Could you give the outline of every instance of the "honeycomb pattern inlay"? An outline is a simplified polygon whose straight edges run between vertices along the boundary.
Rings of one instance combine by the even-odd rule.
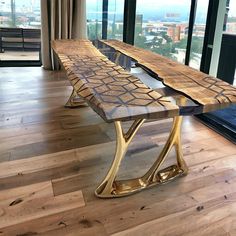
[[[140,48],[135,47],[117,40],[102,40],[101,42],[126,55],[136,61],[138,65],[142,66],[157,75],[157,79],[160,79],[164,84],[177,91],[181,92],[195,101],[204,106],[204,111],[221,108],[230,103],[236,103],[236,88],[228,83],[199,71],[174,61],[162,56]]]
[[[76,54],[68,53],[64,44],[65,53],[63,53],[60,41],[54,41],[53,47],[66,71],[69,80],[79,96],[83,98],[105,121],[124,120],[130,120],[138,118],[160,118],[173,117],[179,115],[179,107],[171,102],[167,97],[163,97],[162,95],[148,87],[136,77],[132,75],[121,67],[108,60],[105,56],[101,56],[96,53],[89,54],[92,50],[97,51],[97,49],[91,44],[87,53],[82,55],[78,54],[78,43],[77,46]],[[59,54],[56,50],[60,47]]]

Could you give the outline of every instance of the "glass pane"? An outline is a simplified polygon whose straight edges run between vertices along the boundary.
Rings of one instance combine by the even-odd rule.
[[[190,13],[191,0],[181,0],[183,1],[169,0],[164,1],[162,0],[137,0],[136,20],[135,31],[135,45],[152,51],[160,54],[182,63],[184,63],[186,50],[188,30],[189,15]]]
[[[0,60],[4,61],[19,60],[23,60],[38,61],[39,57],[41,41],[41,27],[40,4],[40,0],[0,0],[0,29],[1,31]]]
[[[124,0],[109,0],[108,3],[109,3],[108,8],[108,24],[107,35],[108,39],[114,39],[123,40],[123,25],[124,7]]]
[[[206,22],[207,17],[208,5],[209,1],[203,0],[198,0],[197,4],[197,8],[195,22],[193,30],[192,41],[190,55],[190,61],[189,65],[194,68],[199,69],[200,67],[201,60],[202,54],[203,45],[205,32]]]
[[[40,28],[41,26],[40,9],[40,0],[33,0],[35,1],[29,0],[1,0],[0,3],[0,27],[29,28]]]
[[[227,0],[227,10],[228,8],[227,16],[226,21],[227,19],[226,26],[225,32],[230,34],[234,34],[235,36],[236,32],[236,0]],[[235,67],[234,82],[234,86],[236,86],[236,69]]]
[[[226,32],[229,33],[236,34],[236,0],[230,0],[229,3],[229,8],[227,21],[226,28]]]
[[[86,1],[87,19],[87,27],[88,37],[90,40],[101,39],[102,37],[102,0],[88,0],[90,1]]]

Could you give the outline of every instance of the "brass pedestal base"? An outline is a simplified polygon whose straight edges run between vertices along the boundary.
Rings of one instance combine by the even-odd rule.
[[[160,184],[164,184],[180,176],[186,175],[188,171],[186,164],[183,158],[181,143],[180,130],[181,130],[182,116],[174,117],[173,125],[168,138],[165,145],[158,158],[147,172],[146,174],[139,178],[124,180],[115,180],[119,169],[120,164],[126,153],[129,145],[138,130],[144,122],[146,120],[141,119],[134,121],[127,133],[124,133],[120,121],[116,121],[115,125],[117,137],[116,152],[112,165],[106,177],[105,178],[95,191],[95,195],[101,198],[109,198],[120,197],[130,195],[137,192],[150,187]],[[163,169],[161,167],[169,153],[173,146],[176,152],[176,164]]]
[[[110,198],[126,196],[136,193],[144,189],[152,187],[156,185],[161,185],[169,182],[173,180],[178,177],[180,177],[187,174],[188,173],[184,170],[180,169],[177,165],[173,165],[161,170],[158,172],[156,177],[152,181],[146,182],[141,178],[132,179],[126,180],[114,181],[112,187],[112,191],[109,193],[105,193],[101,190],[106,186],[104,185],[100,185],[97,189],[95,193],[97,197],[104,198]]]
[[[64,106],[67,108],[75,108],[83,106],[87,106],[86,102],[84,102],[84,100],[78,97],[78,96],[75,90],[73,88],[73,90],[67,102]]]

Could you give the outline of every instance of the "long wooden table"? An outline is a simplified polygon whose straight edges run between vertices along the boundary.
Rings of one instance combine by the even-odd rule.
[[[100,40],[103,44],[131,58],[135,61],[137,65],[152,73],[152,75],[163,82],[166,86],[170,87],[175,90],[182,93],[196,102],[203,105],[203,112],[217,109],[222,108],[230,103],[236,103],[236,88],[226,82],[199,71],[190,67],[174,61],[165,57],[147,50],[130,45],[117,40]]]
[[[196,72],[186,76],[185,72],[187,68],[171,61],[167,65],[168,68],[165,70],[164,62],[160,61],[160,66],[158,61],[155,57],[155,67],[149,56],[146,64],[144,56],[138,58],[139,48],[137,54],[133,54],[128,45],[116,43],[116,45],[111,46],[110,41],[102,42],[106,45],[112,47],[135,60],[143,67],[161,76],[161,79],[168,87],[155,90],[151,89],[138,78],[131,74],[120,66],[112,62],[105,56],[87,40],[61,40],[52,42],[52,47],[64,68],[73,88],[72,96],[70,98],[70,103],[73,107],[73,98],[77,95],[84,101],[98,114],[107,122],[114,122],[117,136],[117,141],[115,157],[111,167],[106,176],[94,193],[100,198],[119,197],[131,194],[154,185],[161,184],[168,182],[179,176],[187,174],[188,170],[183,158],[180,132],[182,120],[182,115],[190,115],[202,113],[207,110],[218,109],[236,102],[235,97],[236,89],[223,81],[205,75],[201,77]],[[126,153],[129,145],[138,130],[146,119],[159,119],[161,118],[174,118],[173,125],[168,139],[162,151],[156,161],[144,175],[138,178],[125,180],[116,180],[120,164]],[[176,164],[163,169],[161,167],[173,146],[176,151]],[[134,121],[126,133],[122,128],[122,122],[131,120]],[[223,87],[225,89],[215,94],[219,87]],[[118,48],[119,44],[123,47],[127,47],[127,50]],[[199,99],[196,94],[205,95]],[[150,54],[144,51],[145,56]],[[161,59],[165,62],[165,57]],[[173,89],[180,92],[174,92]]]

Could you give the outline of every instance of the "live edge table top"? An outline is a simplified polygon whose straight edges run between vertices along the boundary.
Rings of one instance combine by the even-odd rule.
[[[199,104],[203,105],[203,112],[205,112],[221,108],[230,103],[236,103],[236,88],[225,82],[219,79],[215,78],[197,70],[190,67],[177,62],[171,60],[165,57],[147,50],[136,47],[122,42],[117,40],[101,40],[101,42],[119,52],[131,58],[138,63],[136,64],[151,72],[155,77],[163,82],[167,86],[183,94]]]
[[[175,99],[153,90],[147,86],[138,78],[132,75],[119,66],[109,60],[88,40],[57,40],[52,42],[52,47],[66,71],[68,78],[78,95],[83,98],[106,122],[131,120],[140,118],[145,119],[153,119],[173,117],[180,115],[182,107],[176,105]],[[182,68],[177,75],[176,69],[171,72],[172,68],[180,68],[179,64],[169,61],[166,70],[162,69],[162,74],[157,74],[162,78],[162,82],[166,85],[178,91],[182,92],[188,97],[198,102],[198,105],[193,105],[194,109],[189,109],[187,105],[188,115],[203,112],[205,107],[214,105],[214,110],[236,102],[236,89],[223,81],[210,77],[202,73],[204,76],[200,77],[196,70],[196,75],[193,73],[188,76],[197,76],[202,82],[197,86],[195,80],[191,78],[191,84],[185,75],[185,67]],[[150,70],[155,70],[152,62],[152,58],[148,56],[146,62],[137,60],[141,64],[145,64],[146,68],[150,64]],[[201,96],[202,100],[196,98],[196,93],[203,94],[207,94],[208,100]],[[162,62],[165,58],[161,57],[160,68],[164,67]],[[215,90],[216,88],[221,89],[216,97]],[[193,86],[193,93],[190,87]],[[127,55],[135,59],[132,55]],[[127,54],[124,50],[122,53]],[[155,66],[158,67],[158,62]],[[178,80],[177,76],[181,77]],[[187,90],[187,83],[189,86]],[[201,109],[195,109],[197,107]]]

